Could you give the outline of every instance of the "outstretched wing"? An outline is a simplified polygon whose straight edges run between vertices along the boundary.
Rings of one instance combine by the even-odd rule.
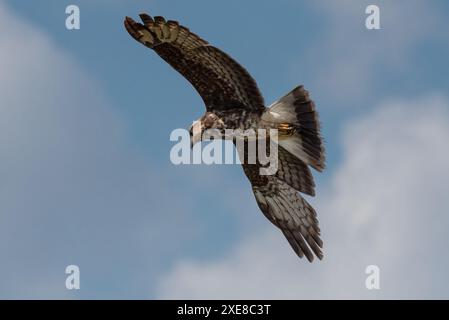
[[[260,175],[259,170],[260,166],[256,164],[242,164],[244,171],[251,183],[252,187],[258,206],[266,217],[281,230],[294,250],[301,259],[304,255],[311,263],[314,258],[314,254],[321,260],[323,256],[321,249],[323,245],[320,234],[316,212],[310,205],[295,189],[275,175],[267,176]],[[278,164],[282,167],[282,162]]]
[[[221,110],[231,108],[244,108],[252,111],[261,112],[265,109],[263,98],[254,80],[247,71],[227,54],[216,48],[175,21],[167,21],[162,17],[157,16],[153,18],[145,14],[140,14],[143,24],[139,23],[128,17],[124,20],[124,25],[131,36],[144,45],[152,49],[190,82],[202,97],[208,111]]]

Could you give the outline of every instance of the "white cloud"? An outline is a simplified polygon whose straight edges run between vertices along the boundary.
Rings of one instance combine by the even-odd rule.
[[[280,233],[267,223],[265,228],[254,230],[236,247],[226,255],[214,261],[180,261],[159,282],[159,293],[161,298],[439,298],[449,298],[448,280],[449,258],[447,251],[449,216],[449,201],[447,197],[447,186],[449,182],[449,150],[447,146],[449,139],[449,100],[439,96],[429,96],[424,98],[393,101],[382,103],[371,113],[347,123],[342,139],[344,157],[333,178],[330,188],[318,191],[318,198],[312,202],[317,204],[325,243],[325,257],[323,261],[311,264],[298,260]],[[381,291],[369,291],[364,286],[366,265],[377,264],[381,271]]]

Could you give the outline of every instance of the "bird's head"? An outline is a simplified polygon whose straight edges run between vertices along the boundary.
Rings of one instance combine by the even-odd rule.
[[[206,112],[203,116],[194,122],[190,128],[190,132],[191,146],[202,140],[205,131],[210,130],[208,133],[213,136],[217,138],[217,134],[221,139],[224,135],[225,125],[223,120],[214,113],[212,112]]]

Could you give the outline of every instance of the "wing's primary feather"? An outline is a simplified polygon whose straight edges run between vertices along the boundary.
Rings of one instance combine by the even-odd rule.
[[[245,69],[228,55],[207,42],[175,21],[167,21],[161,17],[151,17],[145,14],[140,15],[144,24],[139,23],[128,17],[124,20],[124,25],[131,36],[144,45],[152,49],[175,69],[183,75],[195,88],[202,98],[208,111],[236,108],[243,108],[260,113],[265,110],[264,101],[255,81]]]
[[[286,183],[275,176],[260,176],[259,171],[260,166],[255,164],[254,165],[242,164],[245,173],[251,182],[253,191],[258,205],[261,210],[268,219],[281,230],[298,256],[302,258],[304,255],[311,263],[314,258],[314,254],[321,260],[323,256],[321,249],[323,245],[320,235],[320,231],[315,211],[300,194]]]

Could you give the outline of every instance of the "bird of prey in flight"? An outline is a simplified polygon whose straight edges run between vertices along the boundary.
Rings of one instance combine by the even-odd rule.
[[[140,14],[142,24],[126,16],[124,23],[126,29],[133,38],[155,52],[190,82],[200,95],[206,107],[206,113],[198,120],[201,125],[201,130],[214,129],[222,132],[226,129],[255,129],[262,128],[278,130],[278,171],[272,175],[260,175],[261,165],[258,161],[252,165],[242,161],[243,170],[250,182],[259,208],[268,219],[281,230],[293,249],[299,257],[305,256],[311,262],[315,256],[322,260],[322,242],[316,212],[308,202],[298,192],[313,196],[315,184],[309,167],[321,172],[325,165],[325,156],[318,115],[314,103],[303,86],[299,86],[267,108],[255,81],[247,71],[227,54],[210,44],[175,21],[167,20],[159,16],[152,17],[146,14]],[[192,144],[198,140],[198,135],[190,133]]]

